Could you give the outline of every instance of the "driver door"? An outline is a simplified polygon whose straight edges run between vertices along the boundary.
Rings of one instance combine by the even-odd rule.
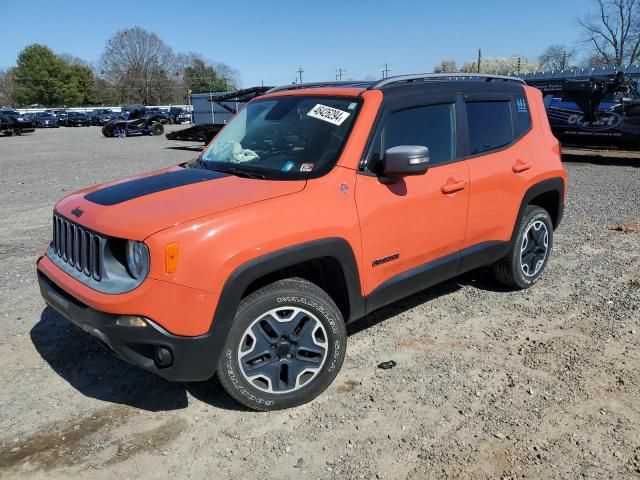
[[[365,295],[375,293],[371,309],[393,300],[390,296],[400,298],[437,282],[440,276],[452,277],[456,273],[460,263],[460,250],[464,239],[469,199],[469,176],[466,162],[461,156],[463,152],[457,119],[461,117],[456,94],[422,97],[418,103],[398,103],[386,106],[358,176],[355,194],[361,229]],[[421,175],[403,177],[391,184],[382,184],[378,175],[382,172],[384,151],[398,145],[421,145],[429,148],[430,158],[428,171]]]

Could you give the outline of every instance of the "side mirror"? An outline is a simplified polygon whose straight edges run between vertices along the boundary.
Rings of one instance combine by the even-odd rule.
[[[393,181],[403,176],[418,175],[422,175],[428,170],[429,162],[429,149],[424,146],[403,146],[405,145],[391,148],[386,150],[383,159],[383,175],[389,180]]]

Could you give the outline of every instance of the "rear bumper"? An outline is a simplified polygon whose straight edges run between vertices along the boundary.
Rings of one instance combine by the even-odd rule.
[[[98,340],[120,358],[145,370],[153,372],[170,381],[198,381],[210,379],[215,372],[216,366],[226,338],[226,330],[222,328],[213,329],[205,334],[193,337],[173,335],[152,321],[147,321],[147,327],[134,327],[117,325],[117,320],[123,315],[99,311],[83,303],[55,283],[39,269],[38,280],[42,296],[47,304],[63,316]]]

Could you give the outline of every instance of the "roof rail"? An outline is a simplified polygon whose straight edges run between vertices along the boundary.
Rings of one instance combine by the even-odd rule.
[[[324,82],[301,83],[279,86],[270,89],[265,93],[272,93],[280,91],[294,90],[306,88],[332,87],[339,86],[367,87],[372,83],[370,82],[364,81],[328,81]]]
[[[381,80],[371,85],[368,89],[380,89],[395,84],[405,82],[412,82],[421,80],[426,81],[451,80],[469,80],[473,79],[489,81],[499,80],[504,81],[511,81],[523,84],[525,83],[522,79],[508,76],[472,73],[428,73],[426,74],[419,74],[403,75],[391,77]]]

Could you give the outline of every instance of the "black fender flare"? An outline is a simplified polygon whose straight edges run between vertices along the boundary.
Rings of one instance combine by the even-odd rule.
[[[517,228],[520,223],[526,208],[534,198],[542,194],[550,192],[554,192],[558,194],[557,218],[554,224],[554,229],[558,227],[562,220],[564,209],[564,198],[565,186],[564,179],[560,177],[555,177],[543,180],[531,186],[524,195],[521,201],[520,206],[513,229],[511,240],[512,244],[517,234]]]
[[[237,308],[247,287],[253,282],[273,272],[311,260],[329,257],[338,261],[342,269],[347,287],[350,307],[350,314],[345,323],[361,317],[365,315],[365,303],[361,293],[360,280],[355,255],[349,243],[344,238],[326,238],[292,246],[258,257],[239,266],[228,277],[221,292],[210,329],[207,335],[210,339],[213,364],[215,368],[234,319]]]

